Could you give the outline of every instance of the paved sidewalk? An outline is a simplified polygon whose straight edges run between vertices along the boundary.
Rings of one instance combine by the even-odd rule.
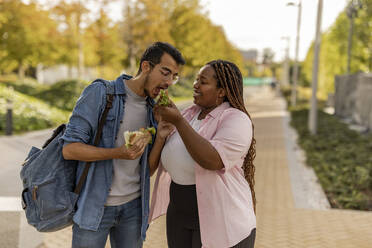
[[[288,167],[287,153],[285,143],[287,137],[284,129],[286,113],[283,101],[267,88],[260,90],[252,88],[254,95],[247,93],[247,107],[252,116],[255,127],[255,136],[257,140],[257,156],[255,161],[256,171],[257,219],[257,231],[256,248],[313,248],[317,247],[328,248],[372,248],[372,212],[344,210],[320,210],[296,208],[292,191]],[[165,218],[161,217],[150,226],[144,248],[166,248],[165,225]],[[65,248],[70,247],[71,239],[71,227],[62,231],[45,235],[43,248]]]
[[[144,248],[167,248],[165,229],[165,217],[163,216],[156,220],[156,222],[152,224],[147,232],[147,238],[144,244]],[[72,234],[71,227],[70,227],[63,230],[53,233],[44,234],[44,244],[37,248],[66,248],[71,247]],[[152,191],[152,187],[155,180],[155,175],[151,179],[151,193]],[[108,248],[111,246],[107,243],[106,248]]]
[[[257,215],[257,234],[256,247],[261,248],[290,248],[311,248],[319,247],[326,248],[368,248],[372,247],[372,212],[344,210],[312,210],[295,208],[290,182],[287,155],[285,148],[286,135],[283,131],[284,117],[284,105],[282,100],[268,90],[252,99],[248,104],[248,109],[254,120],[257,143],[256,172],[256,192],[258,204]]]

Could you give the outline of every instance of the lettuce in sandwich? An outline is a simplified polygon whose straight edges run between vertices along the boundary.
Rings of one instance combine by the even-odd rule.
[[[158,103],[161,106],[169,106],[170,104],[170,100],[167,93],[166,94],[165,90],[161,89],[160,92],[160,97]]]

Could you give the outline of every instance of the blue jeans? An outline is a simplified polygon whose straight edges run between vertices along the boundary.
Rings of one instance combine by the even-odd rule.
[[[141,199],[140,197],[122,205],[116,206],[105,206],[104,213],[101,222],[97,231],[93,231],[82,229],[76,224],[73,225],[73,229],[72,248],[104,248],[107,240],[108,235],[110,235],[111,248],[141,248],[143,243],[141,237]]]

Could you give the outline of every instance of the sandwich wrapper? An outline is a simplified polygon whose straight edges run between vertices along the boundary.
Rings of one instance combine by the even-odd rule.
[[[141,128],[137,131],[126,131],[124,132],[125,146],[128,148],[137,140],[143,137],[149,138],[148,139],[148,144],[152,144],[152,135],[155,135],[156,131],[157,130],[153,127],[149,127],[151,128]]]

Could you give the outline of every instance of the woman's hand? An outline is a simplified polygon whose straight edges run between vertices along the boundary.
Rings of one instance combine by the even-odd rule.
[[[170,123],[163,120],[162,120],[160,116],[160,120],[158,123],[156,138],[151,151],[149,155],[149,160],[150,177],[154,174],[158,167],[160,159],[162,149],[163,149],[166,139],[170,133],[174,130],[175,127]]]
[[[160,116],[160,120],[168,122],[174,125],[176,125],[179,121],[183,119],[183,118],[180,112],[177,108],[175,104],[170,100],[169,99],[170,104],[166,107],[157,105],[155,105],[154,109],[155,115]]]
[[[162,120],[160,120],[159,124],[158,122],[157,137],[159,137],[161,139],[165,140],[168,136],[174,129],[174,126],[172,124]]]

